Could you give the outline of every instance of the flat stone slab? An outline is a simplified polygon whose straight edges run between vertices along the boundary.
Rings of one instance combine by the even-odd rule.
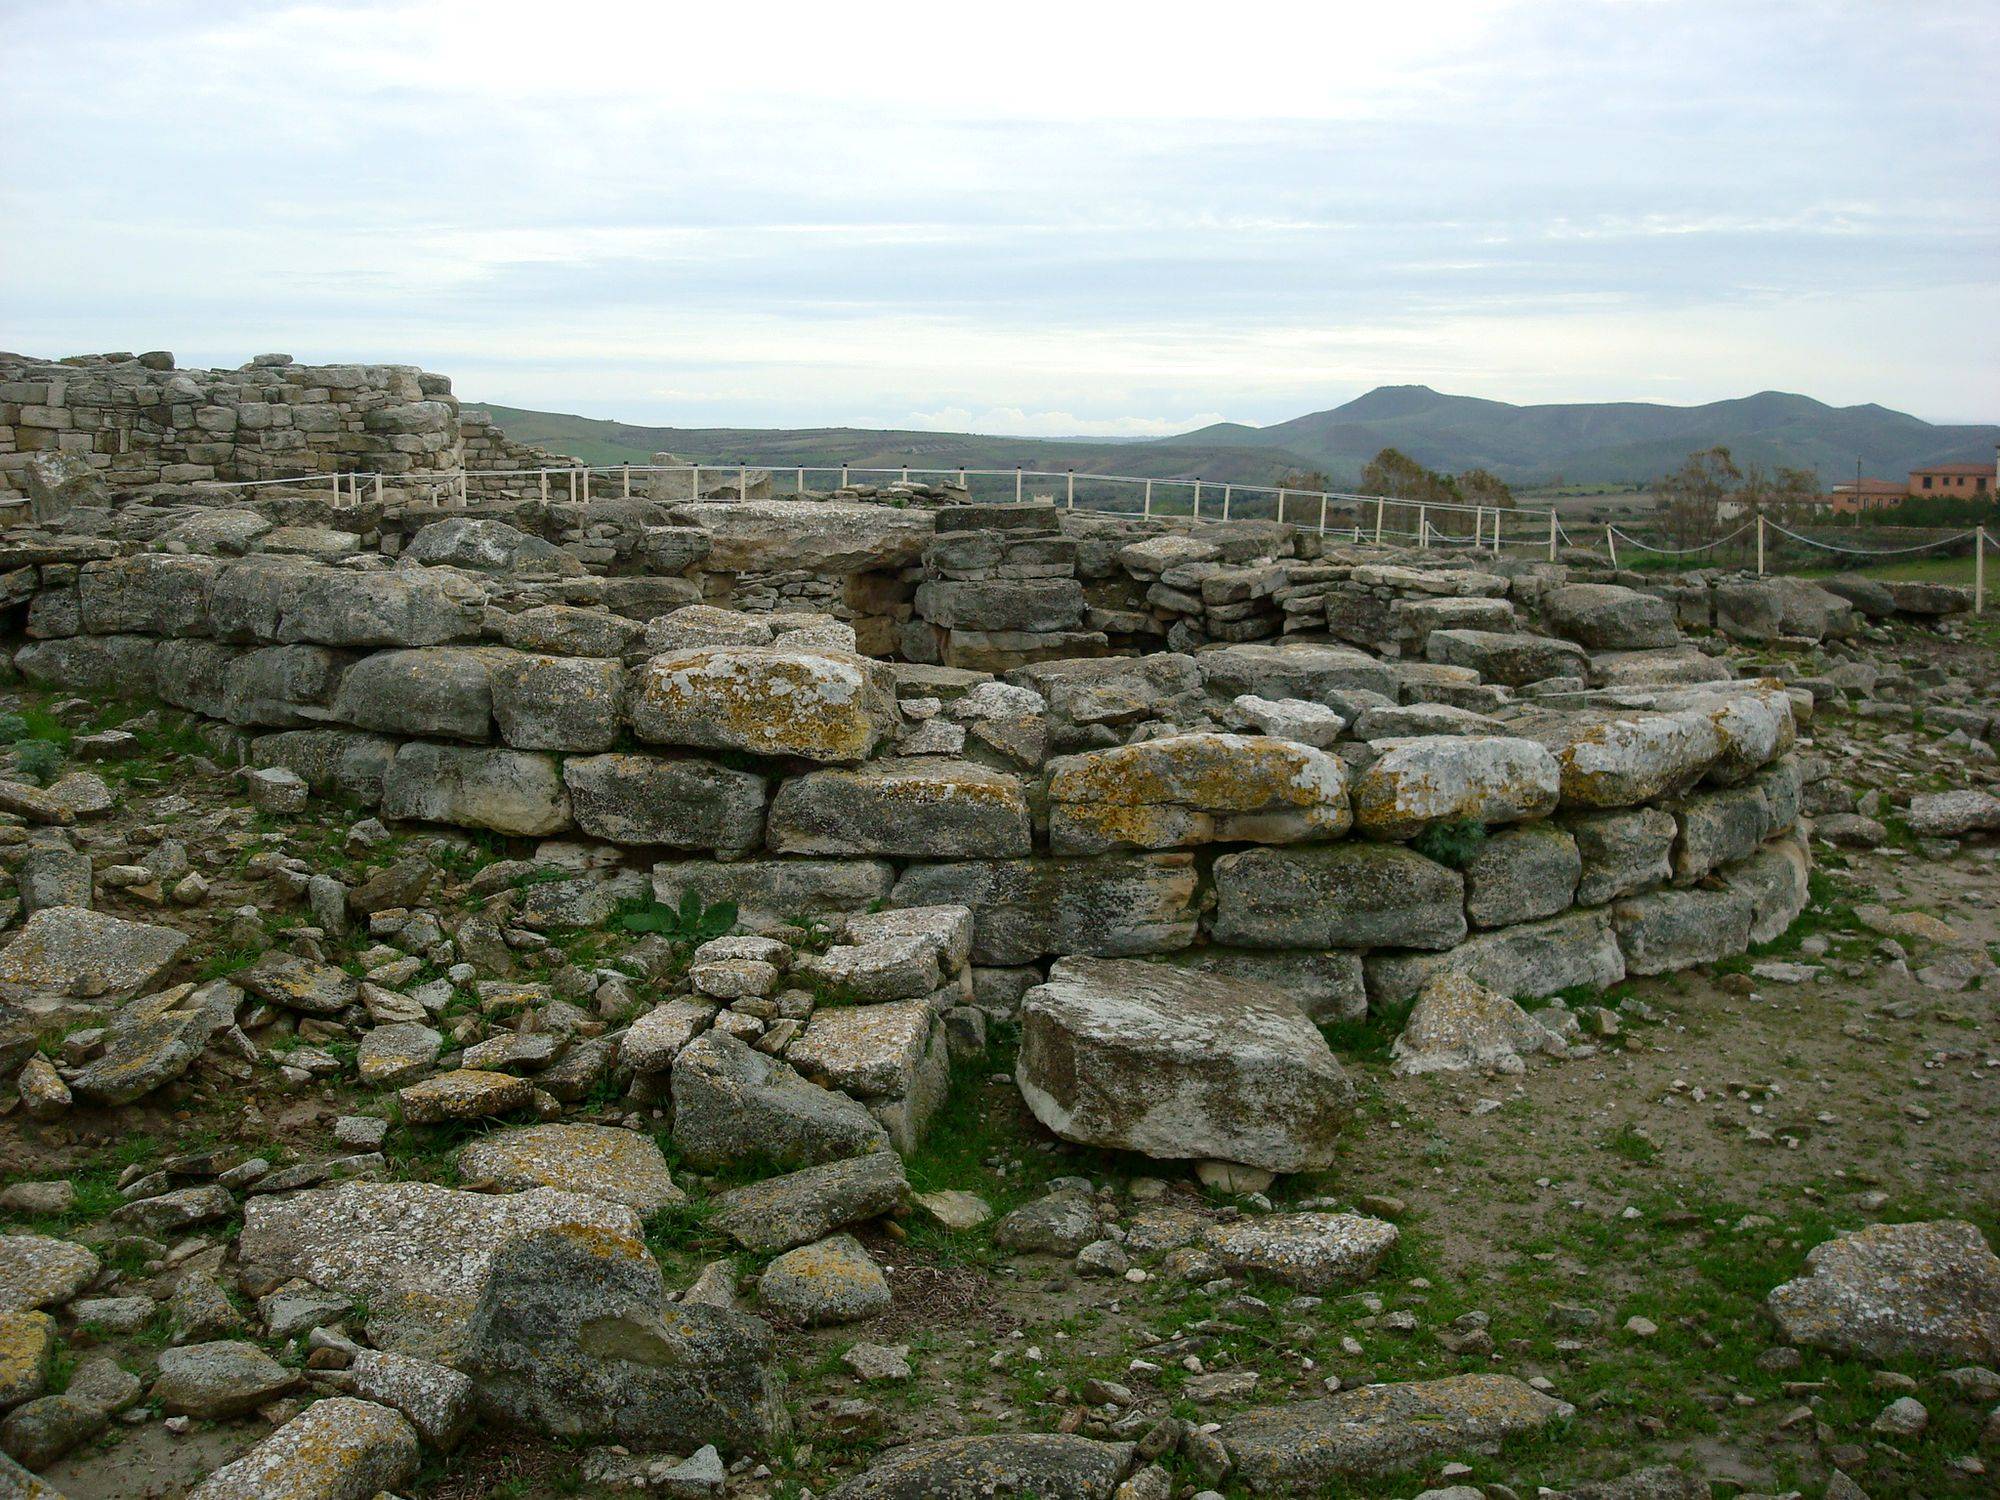
[[[1036,1118],[1065,1139],[1168,1159],[1216,1159],[1285,1172],[1322,1168],[1332,1163],[1334,1139],[1352,1109],[1353,1089],[1321,1035],[1284,992],[1254,983],[1143,962],[1070,958],[1055,964],[1048,983],[1028,992],[1022,1008],[1022,1044],[1015,1077]]]
[[[187,934],[171,928],[129,921],[81,907],[55,906],[36,911],[16,938],[0,951],[0,1004],[32,1011],[50,1008],[56,1002],[75,998],[113,1006],[151,987],[171,965],[189,941]]]
[[[344,1396],[320,1399],[237,1460],[219,1469],[188,1493],[188,1500],[350,1500],[398,1489],[414,1476],[423,1456],[417,1434],[401,1415],[380,1404]]]
[[[652,1138],[634,1130],[596,1125],[548,1124],[498,1130],[467,1145],[458,1157],[460,1184],[468,1189],[515,1192],[545,1187],[626,1206],[647,1217],[664,1207],[686,1201],[686,1195],[673,1183],[665,1156]]]
[[[1321,1291],[1366,1280],[1400,1235],[1394,1224],[1356,1214],[1303,1212],[1263,1215],[1211,1227],[1204,1236],[1206,1244],[1232,1272],[1255,1272],[1306,1291]]]
[[[509,1074],[464,1068],[402,1088],[397,1094],[407,1124],[430,1124],[492,1117],[526,1107],[533,1098],[533,1086],[529,1080]]]
[[[1774,1289],[1766,1300],[1786,1340],[1870,1360],[1887,1360],[1910,1356],[1942,1362],[2000,1363],[2000,1262],[1975,1226],[1964,1221],[1939,1221],[1874,1225],[1815,1247],[1806,1258],[1806,1274]]]
[[[892,1212],[904,1202],[908,1191],[901,1158],[892,1152],[878,1152],[809,1168],[730,1190],[718,1196],[709,1224],[749,1250],[767,1253],[812,1243],[845,1226]]]
[[[71,1300],[95,1278],[100,1268],[99,1257],[87,1247],[41,1235],[0,1235],[0,1312],[18,1312],[58,1306]]]
[[[914,1443],[894,1449],[863,1473],[834,1490],[828,1500],[991,1500],[1000,1496],[1032,1497],[1036,1500],[1109,1500],[1134,1458],[1133,1444],[1101,1442],[1072,1434],[984,1434]]]
[[[639,1216],[627,1207],[546,1187],[510,1196],[458,1191],[426,1183],[351,1183],[275,1197],[256,1196],[247,1201],[239,1251],[242,1262],[281,1278],[298,1277],[368,1302],[370,1340],[378,1346],[430,1359],[447,1357],[461,1343],[494,1251],[509,1237],[554,1225],[577,1224],[637,1239],[643,1234]]]
[[[887,1310],[893,1298],[880,1268],[854,1237],[842,1234],[784,1253],[771,1262],[758,1280],[759,1297],[765,1306],[810,1327],[858,1321]]]
[[[1383,1474],[1410,1468],[1437,1455],[1489,1452],[1506,1439],[1531,1433],[1573,1414],[1574,1407],[1541,1394],[1514,1377],[1478,1374],[1429,1381],[1365,1386],[1321,1400],[1253,1410],[1223,1421],[1217,1435],[1235,1465],[1231,1476],[1255,1493],[1298,1493],[1342,1476]]]

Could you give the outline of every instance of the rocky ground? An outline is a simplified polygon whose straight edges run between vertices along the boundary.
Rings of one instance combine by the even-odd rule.
[[[1460,1072],[1398,1069],[1402,1013],[1332,1026],[1327,1035],[1360,1094],[1333,1167],[1236,1196],[1160,1164],[1063,1145],[1031,1118],[1013,1081],[1014,1032],[957,1048],[948,1106],[904,1166],[911,1197],[838,1163],[781,1202],[732,1198],[769,1171],[708,1164],[693,1129],[584,1065],[513,1087],[560,1043],[571,1061],[686,984],[702,925],[562,922],[563,852],[395,828],[225,768],[182,717],[10,689],[16,779],[51,783],[0,826],[18,895],[36,907],[80,886],[98,913],[188,933],[184,950],[145,957],[131,1033],[65,1014],[15,1037],[0,1137],[0,1445],[72,1500],[177,1496],[249,1453],[202,1493],[426,1496],[934,1494],[918,1443],[977,1434],[1074,1434],[1076,1445],[992,1451],[999,1493],[1108,1494],[1091,1465],[1114,1464],[1128,1499],[1274,1490],[1334,1495],[1991,1495],[2000,1444],[2000,1262],[1968,1242],[1887,1243],[1883,1263],[1921,1281],[1930,1321],[1901,1339],[1768,1301],[1835,1234],[1869,1225],[1961,1220],[2000,1236],[2000,854],[1991,810],[1969,802],[1969,837],[1911,798],[1995,784],[1992,747],[1951,713],[1991,712],[2000,634],[1973,625],[1760,659],[1787,677],[1844,682],[1807,732],[1832,774],[1815,782],[1815,899],[1789,934],[1741,959],[1558,1001],[1551,1053]],[[513,1187],[596,1171],[618,1189],[684,1318],[734,1304],[764,1318],[790,1424],[733,1465],[656,1427],[650,1454],[527,1437],[466,1417],[466,1394],[440,1366],[376,1352],[386,1319],[435,1323],[461,1313],[318,1291],[273,1248],[281,1191],[343,1181]],[[1425,1420],[1324,1407],[1381,1449],[1367,1474],[1300,1469],[1314,1439],[1255,1414],[1384,1383],[1501,1375],[1525,1384],[1459,1383]],[[333,1443],[366,1458],[332,1488],[290,1489],[260,1443]],[[469,1311],[487,1369],[545,1399],[508,1361],[545,1333],[527,1312],[501,1327],[483,1302]],[[1395,1226],[1394,1243],[1286,1237],[1286,1214],[1350,1209]],[[455,1054],[497,1092],[472,1109],[399,1088]],[[558,1122],[620,1133],[559,1139],[560,1171],[510,1156],[524,1126]],[[596,1277],[577,1246],[537,1242],[535,1265],[496,1264],[495,1275]],[[160,991],[153,980],[256,986],[226,1025],[198,1025],[204,990]],[[386,1405],[410,1418],[423,1448],[366,1427]],[[1933,684],[1980,683],[1980,702],[1938,703]],[[624,1263],[602,1274],[643,1294],[649,1270]],[[1664,1464],[1691,1475],[1588,1488]],[[708,964],[760,963],[759,950],[707,950]],[[536,991],[532,1032],[506,985]],[[423,1253],[482,1234],[460,1222]],[[714,1340],[765,1336],[713,1321]],[[770,1394],[741,1392],[745,1422]],[[0,1494],[40,1492],[0,1474]]]

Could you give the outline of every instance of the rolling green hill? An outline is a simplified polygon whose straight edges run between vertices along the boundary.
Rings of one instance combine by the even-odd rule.
[[[1643,484],[1674,468],[1689,452],[1727,445],[1741,463],[1812,468],[1826,484],[1852,475],[1857,457],[1870,476],[1897,478],[1923,463],[1992,461],[2000,426],[1936,425],[1874,404],[1840,408],[1781,391],[1685,408],[1638,402],[1522,406],[1440,393],[1423,386],[1379,387],[1344,405],[1260,429],[1229,422],[1164,439],[1135,442],[1019,438],[966,433],[852,428],[777,429],[652,427],[499,406],[483,406],[510,436],[596,464],[643,463],[662,450],[701,462],[982,468],[1090,471],[1271,485],[1288,472],[1322,470],[1338,484],[1354,484],[1367,461],[1383,447],[1395,446],[1428,467],[1455,472],[1482,466],[1517,484]]]

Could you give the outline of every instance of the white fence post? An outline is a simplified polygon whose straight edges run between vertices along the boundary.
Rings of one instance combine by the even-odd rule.
[[[462,467],[457,474],[457,489],[459,506],[460,510],[468,507],[469,501],[467,485],[467,473]]]
[[[697,501],[701,500],[700,489],[700,478],[701,466],[698,462],[690,466],[690,500]]]
[[[1149,520],[1152,512],[1153,494],[1153,480],[1149,478],[1144,481],[1144,493],[1142,515]]]
[[[1072,467],[1067,473],[1066,508],[1073,509],[1075,494],[1075,472]]]
[[[1193,483],[1193,517],[1198,520],[1200,515],[1201,488],[1202,482],[1198,476]]]
[[[739,465],[739,502],[747,501],[747,465]]]
[[[840,470],[841,478],[841,486],[843,489],[849,487],[849,464],[843,463]]]
[[[578,475],[579,471],[576,467],[572,467],[569,472],[569,497],[572,504],[576,503],[578,499]]]
[[[802,497],[805,492],[804,477],[805,470],[803,466],[797,468],[795,488],[798,495]]]
[[[631,467],[629,462],[621,466],[622,498],[630,499],[631,494]]]
[[[1757,517],[1756,539],[1757,555],[1757,572],[1761,577],[1766,571],[1765,519],[1760,513]]]
[[[1427,507],[1419,505],[1418,510],[1419,532],[1419,542],[1420,550],[1428,550],[1429,546],[1428,534],[1429,528],[1427,517]]]
[[[384,499],[384,483],[383,476],[379,473],[374,476],[373,483],[374,500],[379,507]]]
[[[1976,529],[1975,542],[1974,615],[1982,615],[1985,590],[1985,558],[1986,532],[1983,525]]]
[[[1383,498],[1377,497],[1374,532],[1374,545],[1381,546],[1383,538],[1385,502]]]
[[[1323,537],[1326,531],[1326,523],[1328,496],[1324,493],[1320,493],[1319,500],[1318,531]],[[1356,543],[1360,542],[1358,524],[1356,530]]]
[[[549,491],[548,482],[548,474],[547,469],[538,470],[538,479],[539,497],[542,503],[547,504]]]
[[[1223,503],[1222,518],[1225,522],[1230,518],[1231,499],[1234,486],[1226,483]]]
[[[1552,563],[1557,560],[1558,550],[1558,520],[1556,511],[1552,506],[1549,512],[1548,561]]]
[[[1607,546],[1611,566],[1615,572],[1618,565],[1614,530],[1611,523],[1606,523],[1605,529]]]

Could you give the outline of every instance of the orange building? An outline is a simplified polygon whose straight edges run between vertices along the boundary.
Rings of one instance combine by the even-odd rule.
[[[1930,496],[1959,499],[1984,499],[1995,493],[1996,464],[1963,463],[1936,465],[1910,471],[1907,494],[1913,497]]]
[[[1907,496],[1906,486],[1895,482],[1871,478],[1861,478],[1858,482],[1850,481],[1833,485],[1829,495],[1830,508],[1836,514],[1846,514],[1892,507],[1901,503]]]

